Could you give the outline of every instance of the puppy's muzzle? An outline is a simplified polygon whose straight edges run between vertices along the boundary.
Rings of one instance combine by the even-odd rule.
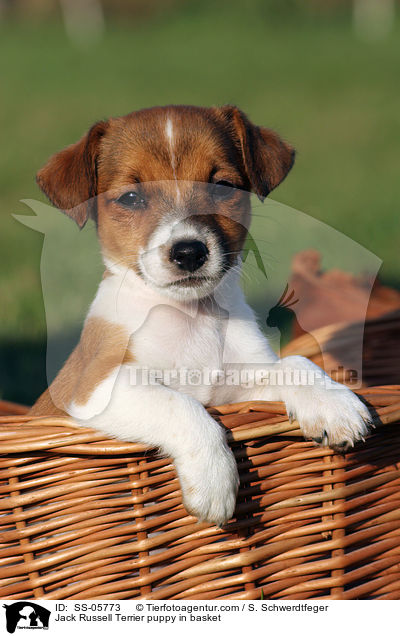
[[[173,245],[170,251],[169,260],[176,265],[180,270],[187,271],[191,273],[197,270],[207,261],[209,252],[207,246],[202,241],[194,240],[180,241]]]

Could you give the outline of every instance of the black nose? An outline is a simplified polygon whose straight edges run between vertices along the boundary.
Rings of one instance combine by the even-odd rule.
[[[195,240],[187,241],[180,241],[173,245],[170,251],[170,261],[175,263],[179,268],[186,271],[193,272],[200,268],[208,258],[208,250],[206,246],[203,242]]]

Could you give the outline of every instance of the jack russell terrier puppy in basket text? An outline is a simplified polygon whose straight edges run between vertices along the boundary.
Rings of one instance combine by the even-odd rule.
[[[224,430],[207,412],[204,406],[251,400],[284,401],[290,418],[296,418],[306,438],[337,447],[352,445],[368,433],[369,411],[349,388],[327,389],[328,378],[315,364],[299,355],[278,359],[262,334],[240,288],[240,256],[250,219],[250,191],[263,200],[286,176],[294,162],[294,150],[273,131],[252,124],[240,110],[232,106],[209,108],[182,106],[168,106],[147,109],[96,123],[81,140],[54,155],[38,173],[37,182],[52,203],[72,217],[81,228],[90,217],[95,221],[106,270],[87,316],[80,341],[49,388],[32,407],[32,415],[68,414],[81,423],[118,438],[157,447],[173,459],[181,485],[185,509],[198,518],[221,526],[233,516],[239,481],[237,467]],[[193,384],[155,382],[150,384],[131,382],[134,369],[209,369],[222,370],[251,367],[316,373],[319,380],[311,384],[263,383],[251,386],[217,382]]]

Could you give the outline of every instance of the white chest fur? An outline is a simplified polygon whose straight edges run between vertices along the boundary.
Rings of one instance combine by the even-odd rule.
[[[223,351],[223,321],[200,311],[194,316],[169,305],[158,305],[151,309],[145,322],[134,335],[131,342],[132,353],[138,363],[152,366],[153,368],[170,369],[185,367],[195,369],[212,366],[219,369],[222,365]]]
[[[195,316],[188,315],[182,311],[168,305],[159,305],[152,309],[142,327],[136,332],[131,340],[131,351],[135,359],[135,364],[140,368],[147,367],[153,370],[159,370],[163,375],[163,382],[167,382],[171,388],[184,392],[195,397],[204,404],[211,403],[216,392],[212,385],[207,381],[211,370],[222,369],[223,364],[224,328],[223,321],[199,311]]]
[[[186,369],[202,374],[203,381],[197,383],[194,379],[190,382],[180,374],[178,381],[172,381],[171,388],[191,395],[204,404],[217,400],[217,389],[208,382],[209,373],[223,368],[226,351],[229,320],[229,311],[225,311],[229,300],[232,304],[232,298],[224,299],[224,311],[214,303],[197,302],[180,304],[160,295],[143,283],[139,277],[131,271],[122,275],[115,274],[102,281],[95,299],[89,312],[88,318],[95,317],[108,321],[111,329],[114,324],[124,328],[129,336],[129,347],[136,368],[157,371]]]

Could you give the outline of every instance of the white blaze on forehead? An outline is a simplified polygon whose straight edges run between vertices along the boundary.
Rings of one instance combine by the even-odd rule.
[[[168,116],[166,123],[165,130],[166,136],[169,142],[169,146],[171,159],[171,164],[176,185],[176,200],[178,204],[180,201],[180,194],[176,172],[176,164],[174,148],[174,134],[172,121]]]
[[[170,141],[170,144],[172,144],[173,138],[173,127],[172,122],[170,118],[167,118],[166,129],[166,133],[167,137]]]

